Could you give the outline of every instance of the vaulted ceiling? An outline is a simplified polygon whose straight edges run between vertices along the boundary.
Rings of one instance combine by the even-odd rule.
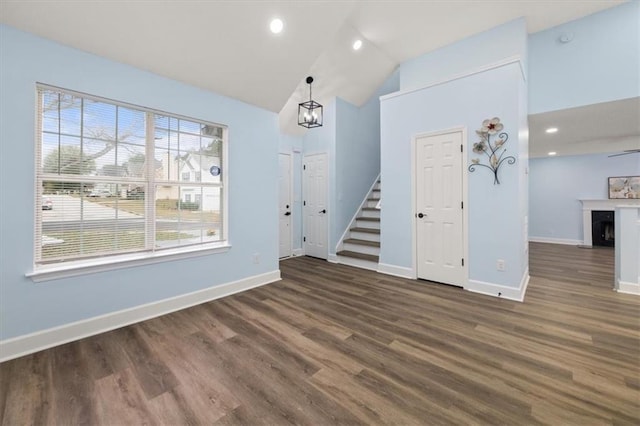
[[[485,0],[441,1],[432,0],[356,1],[323,0],[271,1],[176,0],[172,1],[66,0],[38,0],[32,1],[0,0],[0,22],[91,53],[247,102],[291,118],[280,123],[294,122],[294,108],[300,100],[308,96],[305,76],[315,76],[314,97],[320,100],[338,96],[356,105],[362,105],[401,62],[519,17],[525,17],[530,34],[620,3],[614,0],[547,0],[525,1]],[[269,32],[269,22],[275,16],[285,21],[284,31],[276,36]],[[364,40],[362,49],[353,52],[351,46],[356,37]]]

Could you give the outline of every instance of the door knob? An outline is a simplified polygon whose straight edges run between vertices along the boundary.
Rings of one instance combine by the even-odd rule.
[[[326,209],[324,209],[318,212],[321,213],[325,214],[326,213]]]
[[[425,215],[422,213],[418,213],[418,218],[423,218]]]
[[[288,212],[284,213],[285,216],[287,216],[291,215],[291,212]]]

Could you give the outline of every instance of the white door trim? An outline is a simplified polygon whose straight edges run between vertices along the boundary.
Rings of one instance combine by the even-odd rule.
[[[280,151],[277,155],[285,155],[289,156],[289,197],[291,214],[290,219],[290,248],[289,255],[281,258],[280,259],[288,258],[293,256],[293,238],[294,234],[293,227],[293,219],[294,193],[293,189],[294,185],[293,176],[294,178],[293,171],[294,164],[293,161],[293,151],[291,150],[289,151]]]
[[[307,158],[321,155],[325,157],[325,171],[326,175],[325,184],[326,185],[325,190],[326,198],[325,202],[327,207],[326,219],[326,253],[324,259],[329,260],[329,247],[331,223],[331,209],[329,189],[329,153],[325,151],[317,151],[319,152],[314,152],[303,154],[302,159],[302,199],[303,203],[302,208],[302,249],[305,255],[307,255],[306,250],[305,238],[307,224],[305,217],[306,180],[305,175],[305,167],[307,160]]]
[[[466,126],[461,126],[432,132],[417,133],[413,135],[411,141],[411,207],[412,229],[412,278],[417,280],[417,220],[416,215],[417,193],[416,149],[417,140],[420,138],[460,132],[462,136],[463,153],[462,154],[462,200],[464,205],[463,212],[463,243],[464,263],[463,267],[464,275],[464,281],[461,286],[466,288],[469,280],[469,271],[468,224],[468,174],[466,170],[467,164],[467,151],[468,147]]]

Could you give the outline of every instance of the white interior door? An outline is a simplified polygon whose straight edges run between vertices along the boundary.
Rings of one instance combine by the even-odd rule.
[[[305,255],[326,259],[328,256],[328,248],[327,243],[328,239],[327,206],[327,188],[328,184],[327,179],[328,171],[326,154],[304,155],[303,162],[303,202],[304,222],[303,243]]]
[[[462,159],[462,131],[432,136],[419,136],[415,138],[416,168],[416,204],[417,274],[418,278],[460,286],[464,285],[465,274],[464,261],[464,244],[462,198],[463,194],[462,177],[463,166]]]
[[[279,258],[291,256],[292,237],[291,228],[292,230],[291,217],[292,206],[291,193],[291,177],[292,163],[291,155],[287,154],[279,154],[279,243]]]

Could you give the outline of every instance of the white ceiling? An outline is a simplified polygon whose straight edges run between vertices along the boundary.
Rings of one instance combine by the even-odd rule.
[[[530,157],[540,157],[547,156],[549,152],[555,152],[559,155],[571,155],[593,153],[616,153],[631,149],[640,149],[640,97],[632,98],[543,113],[530,115],[529,120]],[[544,131],[551,127],[559,128],[557,133],[549,134]],[[638,155],[640,168],[640,155]]]
[[[618,0],[486,0],[444,1],[436,0],[386,1],[382,0],[342,1],[315,0],[279,1],[208,0],[138,1],[110,0],[0,0],[0,22],[59,42],[70,46],[244,101],[281,114],[281,127],[285,130],[297,129],[295,118],[297,103],[308,96],[308,87],[304,81],[307,75],[314,75],[314,97],[320,101],[338,96],[358,106],[365,102],[401,62],[516,18],[525,16],[530,34],[622,3]],[[269,21],[276,16],[286,21],[283,33],[275,36],[268,31]],[[356,36],[364,40],[363,48],[356,53],[350,48]]]

